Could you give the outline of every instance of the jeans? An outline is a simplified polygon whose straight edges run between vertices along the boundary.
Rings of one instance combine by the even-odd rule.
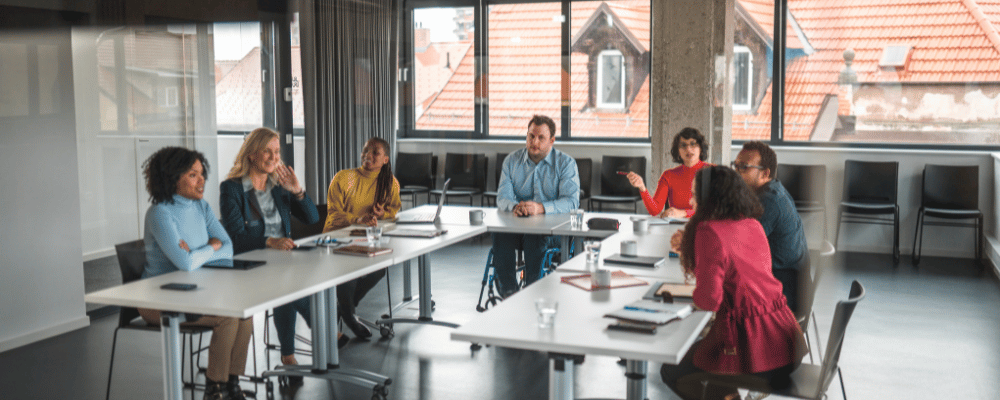
[[[295,350],[295,338],[296,312],[302,315],[308,325],[311,327],[311,316],[310,297],[305,297],[275,308],[273,313],[274,323],[280,346],[280,352],[282,356],[286,356],[293,355]]]

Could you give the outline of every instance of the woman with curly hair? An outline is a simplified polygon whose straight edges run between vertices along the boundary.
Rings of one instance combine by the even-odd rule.
[[[147,278],[180,270],[189,271],[196,269],[211,261],[233,259],[233,245],[226,231],[216,218],[208,203],[203,198],[205,181],[208,173],[208,162],[201,153],[179,147],[167,147],[157,151],[144,163],[143,172],[152,204],[146,213],[144,239],[147,261],[142,277]],[[204,396],[205,400],[246,399],[239,385],[239,375],[244,374],[249,342],[253,326],[252,318],[245,319],[211,316],[204,316],[183,325],[212,327],[213,331],[211,338]],[[160,325],[160,311],[138,308],[140,315],[150,325]]]
[[[272,129],[261,127],[252,131],[245,140],[225,181],[220,184],[222,223],[233,241],[236,254],[258,249],[291,250],[295,245],[291,238],[291,218],[294,217],[305,224],[314,224],[320,220],[316,205],[301,186],[293,170],[281,161],[279,135]],[[307,296],[274,309],[274,323],[279,343],[282,363],[286,365],[295,365],[295,329],[296,313],[301,314],[308,325],[310,321],[310,300]],[[295,376],[289,378],[291,383],[300,383],[303,378]],[[344,345],[346,338],[342,338],[339,342]]]
[[[327,196],[327,214],[324,232],[340,229],[353,225],[375,226],[379,220],[391,220],[400,209],[399,184],[393,175],[389,162],[390,151],[388,142],[379,138],[371,138],[366,142],[362,152],[362,167],[339,171],[331,181]],[[338,286],[337,290],[339,314],[345,325],[357,336],[363,338],[371,337],[372,333],[355,317],[355,308],[363,298],[381,279],[385,274],[385,270],[380,270]]]
[[[648,213],[655,216],[675,218],[684,218],[692,216],[694,212],[690,205],[691,193],[691,183],[696,172],[708,164],[703,161],[707,158],[707,143],[705,137],[696,129],[688,127],[681,130],[674,138],[671,149],[671,154],[673,161],[681,165],[663,172],[653,195],[648,192],[642,177],[634,172],[630,172],[627,176],[631,185],[638,189]]]
[[[692,300],[697,308],[715,312],[715,319],[705,338],[693,345],[679,365],[662,365],[661,376],[664,382],[683,399],[701,398],[702,380],[715,380],[734,383],[764,391],[789,385],[789,374],[799,365],[806,350],[802,332],[782,293],[782,284],[771,275],[771,260],[767,239],[759,222],[755,219],[763,211],[757,198],[736,172],[725,167],[711,166],[698,171],[694,180],[692,202],[696,210],[684,229],[672,236],[671,245],[680,255],[680,261],[686,276],[697,278]]]

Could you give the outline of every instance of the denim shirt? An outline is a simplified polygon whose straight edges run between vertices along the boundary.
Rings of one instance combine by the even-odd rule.
[[[520,201],[533,201],[543,204],[546,214],[567,213],[573,209],[579,208],[580,184],[579,174],[575,160],[565,153],[553,148],[538,164],[532,161],[525,147],[512,153],[505,159],[497,189],[497,207],[503,211],[511,211]]]

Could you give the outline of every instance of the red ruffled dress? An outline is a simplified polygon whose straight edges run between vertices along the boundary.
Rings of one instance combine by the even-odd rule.
[[[712,328],[698,346],[694,355],[694,365],[708,372],[731,375],[762,372],[799,362],[807,350],[802,332],[782,293],[782,284],[772,275],[770,251],[766,237],[758,221],[749,218],[737,221],[727,220],[701,222],[697,228],[694,253],[696,284],[693,296],[694,303],[700,308],[716,312]]]

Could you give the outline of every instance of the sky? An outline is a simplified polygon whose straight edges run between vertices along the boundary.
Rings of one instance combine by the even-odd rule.
[[[423,8],[414,10],[414,23],[418,26],[422,26],[431,30],[431,42],[451,42],[458,41],[458,37],[454,34],[455,24],[454,20],[455,14],[455,8]]]
[[[260,30],[258,22],[243,22],[241,23],[214,23],[214,33],[213,31],[215,60],[240,60],[254,48],[260,46]]]

